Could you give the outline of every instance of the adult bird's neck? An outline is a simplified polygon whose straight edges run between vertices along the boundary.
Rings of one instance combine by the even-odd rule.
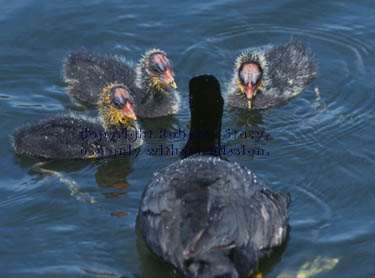
[[[182,150],[180,154],[180,158],[186,158],[186,157],[199,154],[200,155],[207,155],[220,156],[220,152],[221,142],[220,138],[221,136],[221,117],[218,121],[217,125],[213,126],[208,126],[206,120],[199,119],[195,119],[192,114],[191,128],[188,141]]]
[[[188,141],[184,148],[180,151],[180,158],[184,158],[193,155],[207,155],[220,156],[220,147],[221,124],[223,112],[223,106],[224,102],[221,95],[220,86],[216,78],[211,75],[201,75],[191,79],[189,83],[189,100],[191,115],[191,128]]]

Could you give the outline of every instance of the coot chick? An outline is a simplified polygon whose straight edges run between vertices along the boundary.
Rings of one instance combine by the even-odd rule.
[[[129,87],[135,102],[135,112],[137,116],[149,118],[169,115],[177,113],[179,105],[179,96],[174,90],[177,86],[174,80],[174,74],[171,62],[164,51],[157,49],[152,49],[145,52],[135,69],[122,58],[106,56],[85,52],[80,52],[72,53],[67,56],[64,68],[64,79],[69,84],[68,89],[69,95],[74,97],[87,104],[96,104],[100,92],[107,84],[115,82],[123,83]]]
[[[139,219],[141,234],[151,251],[186,276],[203,278],[224,277],[232,278],[252,274],[260,258],[269,253],[272,247],[279,246],[287,235],[289,198],[287,194],[272,191],[247,168],[220,158],[220,134],[223,105],[219,84],[214,76],[204,75],[192,79],[189,84],[190,92],[191,128],[188,142],[183,150],[191,156],[174,163],[158,172],[156,172],[144,191],[141,200],[139,212]],[[208,127],[208,132],[202,132]]]
[[[111,83],[101,91],[98,101],[99,118],[93,118],[72,114],[62,116],[41,121],[34,124],[27,125],[16,130],[12,137],[13,146],[16,152],[33,156],[50,159],[82,159],[111,156],[116,155],[132,155],[136,149],[142,144],[142,139],[137,136],[139,130],[134,111],[131,96],[128,89],[125,85],[117,83]]]
[[[263,109],[274,106],[283,104],[303,91],[316,77],[316,66],[313,61],[309,50],[298,40],[292,39],[286,44],[278,46],[270,46],[256,50],[250,49],[243,51],[241,55],[236,59],[234,72],[232,80],[228,85],[227,94],[227,100],[228,104],[235,107],[253,109]]]

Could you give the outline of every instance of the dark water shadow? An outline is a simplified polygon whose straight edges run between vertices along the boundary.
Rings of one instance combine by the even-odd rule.
[[[95,178],[98,185],[102,187],[113,187],[120,190],[124,189],[128,189],[130,185],[126,181],[126,177],[133,171],[132,164],[132,159],[115,157],[116,158],[111,158],[105,159],[102,163],[98,168],[95,174]]]
[[[117,190],[126,190],[130,188],[130,185],[126,179],[129,174],[133,172],[133,167],[132,167],[134,159],[128,156],[120,157],[114,157],[98,159],[74,160],[52,160],[40,159],[21,154],[15,154],[14,163],[19,165],[23,168],[29,168],[28,174],[35,177],[36,182],[43,180],[47,176],[51,174],[64,172],[65,173],[72,173],[81,171],[88,167],[97,167],[94,176],[95,176],[96,184],[101,187],[107,188],[111,187]],[[113,198],[118,197],[106,192],[106,197]]]
[[[277,264],[281,261],[282,257],[282,255],[286,249],[290,236],[291,227],[288,225],[286,237],[282,244],[279,246],[272,249],[270,254],[262,258],[259,263],[259,271],[263,274],[265,278],[267,278],[267,274],[271,273]]]
[[[183,278],[183,275],[176,273],[171,265],[169,265],[161,260],[148,249],[144,240],[143,239],[139,226],[139,217],[137,217],[135,230],[136,234],[136,243],[139,259],[143,273],[139,274],[134,274],[135,277],[140,278],[152,278],[179,277]]]
[[[171,115],[171,116],[160,117],[156,118],[139,118],[140,128],[145,131],[149,135],[144,137],[144,139],[147,144],[164,143],[169,140],[168,135],[171,132],[178,130],[180,122],[175,116]],[[152,133],[150,136],[150,132]]]
[[[29,156],[25,154],[19,154],[15,153],[13,158],[13,162],[23,168],[31,168],[29,172],[30,176],[38,173],[33,167],[35,164],[42,163],[46,169],[54,171],[76,172],[81,170],[89,165],[95,164],[97,160],[91,159],[83,160],[74,159],[76,160],[63,159],[65,160],[52,160],[40,158]]]
[[[239,127],[257,127],[260,125],[264,124],[263,117],[260,111],[262,110],[251,110],[249,111],[245,109],[236,108],[232,107],[227,108],[228,113],[227,114],[232,121]]]

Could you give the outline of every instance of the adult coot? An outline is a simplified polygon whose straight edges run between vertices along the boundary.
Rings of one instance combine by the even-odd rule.
[[[69,54],[64,65],[64,75],[65,81],[69,84],[68,89],[68,94],[74,97],[85,103],[92,104],[96,104],[99,94],[103,88],[110,83],[117,82],[122,83],[128,86],[135,101],[135,112],[137,116],[150,118],[174,114],[178,111],[179,105],[179,96],[174,90],[177,86],[174,80],[174,74],[171,62],[164,51],[157,49],[152,49],[145,52],[135,69],[122,58],[106,56],[85,52],[78,52]]]
[[[192,78],[190,85],[191,130],[188,141],[182,153],[189,157],[176,162],[158,172],[156,172],[143,193],[139,210],[140,229],[147,245],[155,254],[188,277],[228,277],[232,278],[252,273],[260,258],[269,252],[271,248],[280,245],[287,235],[289,196],[283,193],[273,192],[247,168],[223,159],[219,157],[221,120],[223,109],[223,101],[217,79],[209,74]]]
[[[31,124],[16,130],[12,137],[13,146],[16,152],[44,158],[55,159],[81,159],[110,156],[115,155],[132,155],[136,149],[142,144],[142,139],[138,135],[139,130],[133,108],[132,99],[128,89],[125,85],[117,83],[111,83],[103,89],[98,99],[99,119],[72,114],[40,121],[39,123]]]
[[[227,94],[227,100],[228,104],[235,107],[252,109],[263,109],[285,103],[291,98],[302,92],[316,77],[316,67],[308,50],[300,41],[293,39],[286,44],[278,46],[270,46],[255,50],[251,49],[246,50],[236,59],[234,72],[232,80],[228,85]]]

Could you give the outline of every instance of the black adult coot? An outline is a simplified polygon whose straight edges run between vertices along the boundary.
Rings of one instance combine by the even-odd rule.
[[[135,104],[135,112],[137,116],[150,118],[174,114],[178,111],[179,105],[179,96],[175,91],[177,86],[174,80],[174,72],[170,61],[165,52],[158,49],[152,49],[145,52],[135,69],[122,58],[105,56],[84,52],[71,53],[67,56],[64,68],[64,75],[65,81],[69,84],[68,89],[68,94],[74,97],[85,103],[92,104],[96,104],[100,91],[108,84],[114,82],[122,83],[128,86],[134,98]]]
[[[40,121],[39,123],[31,124],[16,130],[12,138],[13,147],[17,153],[22,153],[38,157],[52,159],[81,159],[110,156],[115,155],[133,155],[135,149],[139,147],[142,143],[142,139],[137,136],[139,131],[129,90],[125,85],[117,83],[112,83],[103,89],[98,99],[99,119],[81,116],[72,114]]]
[[[232,278],[252,273],[260,258],[269,252],[271,248],[280,245],[287,235],[289,196],[283,193],[273,192],[247,168],[223,159],[219,157],[221,120],[223,109],[223,102],[218,81],[212,75],[204,75],[193,78],[190,82],[191,131],[184,151],[189,157],[176,162],[156,173],[143,192],[139,211],[140,229],[147,246],[158,256],[171,265],[178,271],[189,277],[209,278],[214,277],[228,277]]]
[[[282,104],[303,91],[316,77],[316,66],[313,61],[309,50],[298,40],[292,39],[287,44],[278,46],[270,46],[256,50],[250,49],[243,51],[241,55],[236,59],[234,72],[232,80],[228,85],[227,94],[227,103],[232,106],[242,108],[264,109],[270,107]]]

